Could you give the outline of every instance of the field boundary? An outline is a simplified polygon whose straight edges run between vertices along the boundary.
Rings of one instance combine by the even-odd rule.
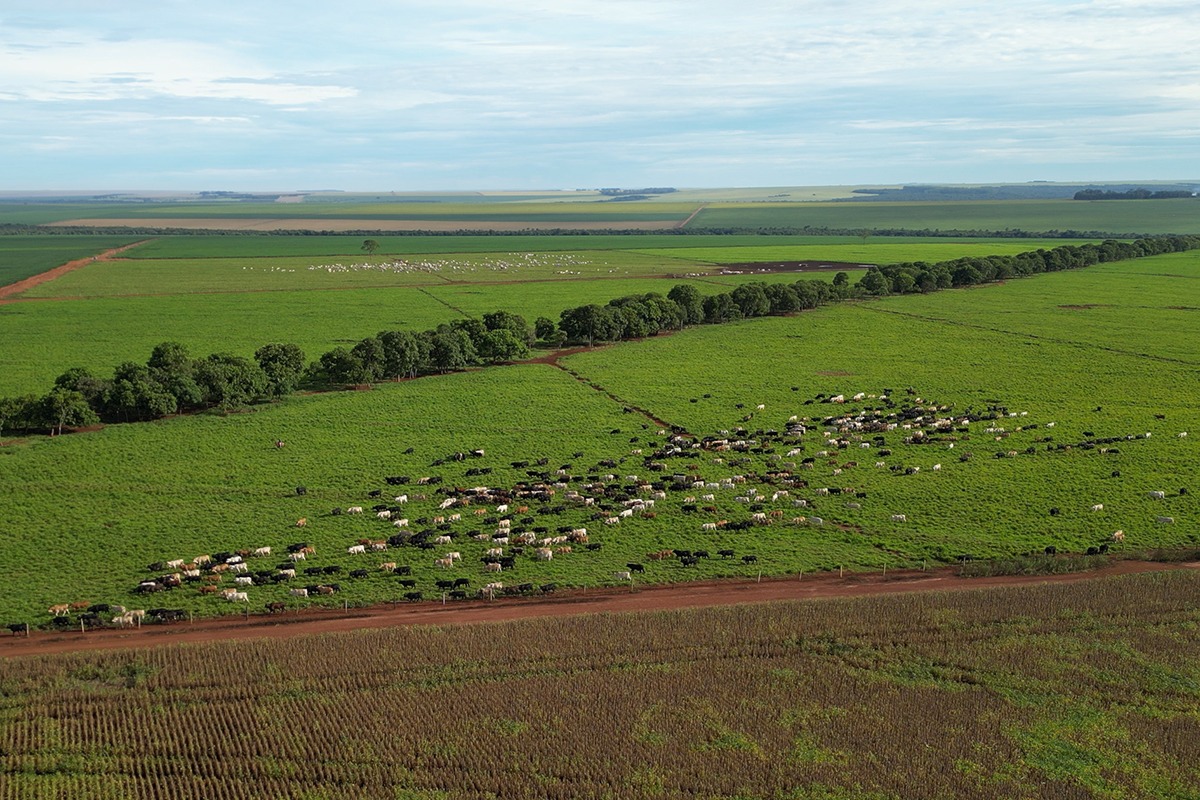
[[[153,239],[144,239],[130,244],[108,250],[95,255],[73,260],[38,274],[4,286],[0,286],[0,303],[11,302],[11,298],[39,285],[52,281],[67,273],[94,263],[112,260],[114,256],[133,248],[147,243]]]
[[[1082,341],[1045,336],[1037,334],[982,325],[956,320],[929,316],[908,312],[882,308],[860,302],[856,304],[856,308],[928,322],[951,325],[1056,344],[1095,350],[1125,356],[1187,366],[1200,366],[1200,363],[1182,359],[1097,345]]]
[[[938,592],[1083,581],[1120,575],[1200,569],[1200,562],[1174,563],[1119,560],[1093,571],[1051,575],[963,577],[953,565],[923,571],[914,569],[841,575],[835,572],[754,579],[726,579],[670,584],[582,589],[534,598],[388,604],[342,609],[306,608],[279,615],[252,614],[198,619],[188,623],[149,625],[135,630],[107,629],[78,632],[40,631],[28,636],[11,635],[0,638],[0,659],[96,650],[124,650],[178,644],[322,634],[413,625],[455,626],[538,618],[626,612],[659,611],[800,600],[814,600],[922,592]]]

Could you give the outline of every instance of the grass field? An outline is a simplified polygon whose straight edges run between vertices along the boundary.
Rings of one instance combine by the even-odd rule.
[[[10,800],[56,796],[110,798],[161,795],[166,784],[175,798],[332,797],[393,798],[764,798],[889,800],[947,796],[964,800],[1057,800],[1061,798],[1189,798],[1200,792],[1200,680],[1196,573],[1175,572],[1062,585],[829,601],[790,602],[664,613],[602,615],[449,628],[395,629],[12,660],[0,677],[0,797]]]
[[[826,203],[730,205],[714,204],[708,206],[688,225],[692,228],[799,228],[939,230],[1101,231],[1112,234],[1200,233],[1200,199],[1146,201],[1018,201]]]
[[[136,241],[136,237],[72,236],[0,236],[0,286],[8,285],[54,268],[70,261],[89,256]]]
[[[302,537],[319,547],[314,565],[352,567],[409,558],[423,590],[438,576],[429,557],[408,549],[348,560],[344,549],[360,538],[385,538],[391,527],[372,518],[329,517],[329,508],[372,504],[365,494],[387,475],[441,475],[449,485],[479,485],[466,471],[473,466],[493,469],[486,485],[510,486],[527,476],[509,462],[544,458],[581,479],[609,459],[614,473],[648,475],[638,451],[661,447],[656,423],[623,409],[636,407],[701,437],[739,428],[783,430],[792,415],[805,419],[811,433],[775,453],[697,454],[680,462],[668,459],[665,474],[694,466],[696,478],[715,484],[735,474],[767,474],[789,446],[815,460],[791,498],[759,504],[784,516],[751,532],[700,530],[704,521],[747,519],[749,511],[730,489],[717,489],[709,515],[689,515],[673,492],[653,520],[640,515],[598,535],[604,549],[539,565],[524,560],[516,578],[579,585],[604,582],[627,562],[659,549],[731,549],[760,556],[759,566],[772,574],[847,567],[864,569],[1038,551],[1049,544],[1073,553],[1107,542],[1121,528],[1129,548],[1195,544],[1200,507],[1195,494],[1179,494],[1195,475],[1195,440],[1175,435],[1200,426],[1192,398],[1197,358],[1148,332],[1130,349],[1124,339],[1152,303],[1200,306],[1199,259],[1193,254],[1135,261],[1145,276],[1139,295],[1102,279],[1105,270],[1132,269],[1120,264],[1008,282],[1004,285],[839,306],[788,317],[712,326],[573,356],[561,362],[573,375],[546,365],[516,366],[380,386],[374,391],[301,397],[227,417],[204,415],[9,446],[0,451],[0,510],[21,535],[0,545],[0,562],[19,565],[21,593],[0,597],[0,616],[42,615],[47,605],[69,599],[120,601],[154,561],[232,548],[281,547],[298,537],[290,526],[300,516],[311,520]],[[822,394],[882,393],[887,388],[900,403],[946,406],[954,416],[1000,404],[1019,417],[973,424],[936,444],[907,444],[898,429],[865,450],[872,435],[825,456],[828,414],[878,405],[870,396],[847,406],[807,403]],[[434,298],[476,313],[530,296],[529,285],[432,287],[425,308],[432,317],[450,311]],[[262,341],[279,311],[238,322],[227,297],[214,298],[211,336],[233,329]],[[647,579],[668,581],[741,572],[742,566],[715,558],[686,569],[672,563],[652,568]],[[1073,314],[1055,312],[1064,299],[1112,302],[1109,324],[1080,332]],[[374,578],[348,586],[344,598],[360,603],[397,595],[396,583]],[[146,298],[142,317],[186,309],[198,321],[196,298]],[[169,601],[206,614],[229,607],[189,591]],[[430,467],[436,458],[479,446],[489,453],[484,461]],[[574,507],[545,525],[597,526],[589,510]],[[91,570],[80,556],[81,542],[109,553],[106,570]],[[1178,342],[1200,341],[1193,316],[1180,313]],[[133,300],[83,302],[127,318]],[[405,511],[414,519],[434,516],[437,494]],[[817,487],[854,487],[862,501],[820,495]],[[394,288],[363,293],[362,318],[378,306],[382,291],[418,293]],[[256,602],[286,598],[286,586],[256,587]],[[483,554],[485,542],[455,542],[468,561]],[[1109,454],[1084,442],[1104,437],[1122,437]],[[820,516],[826,524],[786,525],[795,514]],[[538,291],[577,292],[575,284],[538,284]],[[642,282],[610,281],[613,297]],[[363,336],[387,325],[359,319]],[[464,574],[479,582],[485,574],[477,561]],[[69,314],[44,330],[49,339],[68,322]],[[299,292],[295,302],[317,304],[313,292]],[[750,483],[766,497],[780,487]],[[60,596],[68,583],[81,598]]]

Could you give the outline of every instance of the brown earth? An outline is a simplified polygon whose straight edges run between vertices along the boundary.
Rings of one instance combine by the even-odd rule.
[[[483,230],[506,231],[539,230],[667,230],[679,227],[679,221],[655,221],[633,220],[549,221],[540,222],[482,219],[395,220],[391,219],[345,219],[239,218],[235,219],[179,218],[115,218],[111,219],[76,219],[48,223],[45,227],[87,227],[110,228],[118,227],[187,229],[192,230],[255,230],[260,231],[293,230],[325,232],[366,231],[476,231]]]
[[[51,281],[67,273],[96,262],[108,261],[117,255],[142,244],[149,240],[144,240],[106,251],[95,256],[91,256],[71,261],[47,271],[8,285],[0,287],[0,302],[3,302],[38,285]]]
[[[722,265],[719,274],[776,273],[805,272],[838,271],[860,270],[874,265],[858,263],[825,261],[811,261],[802,261],[747,262],[726,264]]]
[[[1181,564],[1121,560],[1091,572],[1046,576],[960,577],[955,567],[859,574],[824,573],[757,580],[729,579],[678,584],[586,589],[528,598],[499,598],[493,601],[422,602],[349,609],[300,609],[276,616],[259,615],[221,617],[171,625],[150,625],[134,630],[95,630],[87,632],[34,632],[29,636],[10,635],[0,639],[0,658],[96,650],[111,650],[240,639],[286,637],[408,625],[462,625],[539,617],[694,608],[788,600],[829,598],[1073,582],[1124,574],[1200,568],[1200,562]]]

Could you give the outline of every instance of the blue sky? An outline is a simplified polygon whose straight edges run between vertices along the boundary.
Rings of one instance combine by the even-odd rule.
[[[180,0],[6,0],[0,7],[0,189],[377,190],[390,191],[664,186],[691,187],[1054,180],[1200,179],[1200,4],[1192,0],[848,0],[838,3],[803,0],[456,0],[422,1]]]

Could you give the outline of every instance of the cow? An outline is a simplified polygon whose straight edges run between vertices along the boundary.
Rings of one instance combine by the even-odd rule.
[[[1165,491],[1150,491],[1147,496],[1151,499],[1155,499],[1160,500],[1165,499]]]
[[[1111,535],[1112,541],[1123,541],[1125,537],[1124,530],[1117,530]]]
[[[501,572],[503,569],[502,564],[498,562],[490,562],[485,565],[485,570],[489,572]]]
[[[364,513],[363,507],[359,506],[353,506],[346,509],[346,513],[349,514],[360,515]]]
[[[270,546],[265,546],[254,549],[253,554],[256,557],[265,557],[271,555],[271,550],[272,550]]]
[[[286,609],[286,604],[281,601],[273,601],[266,604],[266,610],[269,614],[284,613]]]
[[[1091,506],[1090,510],[1094,512],[1102,511],[1104,507],[1102,503],[1098,503]]]
[[[632,581],[632,576],[631,571],[621,571],[614,573],[614,579],[618,581],[628,582]]]
[[[365,554],[366,550],[366,546],[359,544],[361,545],[354,545],[347,548],[348,554]]]
[[[891,522],[906,522],[907,519],[905,514],[891,514]]]
[[[1175,521],[1173,517],[1165,516],[1158,516],[1155,521],[1160,524],[1173,524]]]
[[[307,518],[301,518],[296,521],[295,526],[299,528],[306,527],[307,523]]]
[[[248,592],[242,591],[236,591],[228,594],[226,599],[232,602],[249,602]]]
[[[56,617],[64,616],[70,613],[70,604],[63,603],[51,606],[48,610],[49,613]]]

